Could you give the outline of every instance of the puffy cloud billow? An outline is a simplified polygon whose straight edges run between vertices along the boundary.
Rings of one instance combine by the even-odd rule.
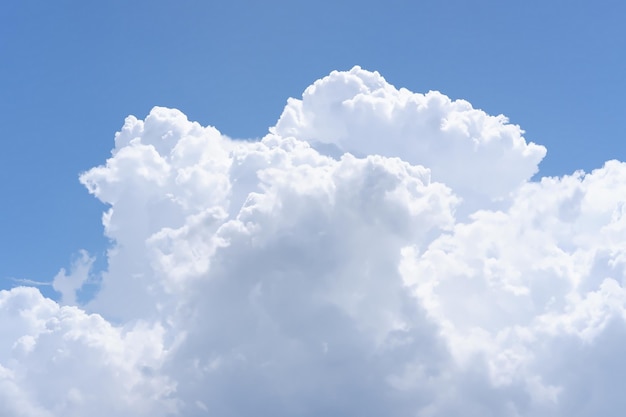
[[[103,215],[104,232],[111,239],[107,270],[101,273],[99,290],[87,304],[77,304],[76,294],[92,274],[93,257],[83,251],[69,272],[62,269],[52,284],[60,294],[60,302],[43,297],[37,289],[22,287],[0,292],[0,415],[21,417],[200,416],[252,416],[578,416],[619,415],[626,403],[620,384],[626,365],[622,347],[626,341],[626,164],[613,160],[593,172],[530,181],[547,150],[524,139],[522,130],[502,116],[491,116],[461,100],[453,101],[438,92],[418,94],[389,85],[378,73],[355,68],[347,72],[334,72],[307,88],[301,100],[290,99],[275,127],[260,141],[237,141],[189,120],[178,110],[157,107],[143,120],[128,116],[107,162],[80,175],[81,183],[109,208]]]

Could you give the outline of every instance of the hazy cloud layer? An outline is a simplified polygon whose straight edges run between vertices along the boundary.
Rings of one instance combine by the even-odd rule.
[[[356,67],[348,72],[334,72],[306,89],[302,100],[290,99],[277,125],[260,142],[233,141],[212,128],[188,121],[180,111],[156,107],[143,121],[129,115],[107,162],[80,176],[89,191],[110,207],[103,216],[104,232],[113,241],[99,292],[85,305],[76,306],[76,293],[89,278],[93,258],[82,252],[69,272],[62,270],[52,281],[62,302],[45,299],[36,289],[23,287],[0,292],[0,415],[15,416],[320,416],[612,416],[625,405],[619,379],[626,364],[620,349],[626,339],[624,278],[626,258],[626,164],[612,160],[593,172],[529,182],[546,149],[524,140],[520,127],[432,91],[424,96],[390,86],[380,75]]]

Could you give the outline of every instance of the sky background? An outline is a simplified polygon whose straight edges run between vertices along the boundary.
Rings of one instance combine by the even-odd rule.
[[[548,154],[540,166],[540,175],[558,175],[597,168],[609,159],[625,159],[626,148],[624,144],[626,49],[625,4],[621,1],[523,1],[515,2],[477,1],[392,1],[385,3],[362,1],[210,1],[111,1],[101,2],[55,1],[7,1],[0,13],[0,117],[4,146],[0,158],[0,192],[4,202],[0,218],[0,287],[12,287],[14,278],[48,281],[83,248],[96,255],[99,268],[107,245],[99,218],[104,207],[78,183],[78,174],[108,158],[114,136],[129,113],[143,119],[154,105],[178,108],[192,120],[217,127],[222,133],[237,138],[261,138],[276,121],[289,97],[300,97],[307,85],[335,69],[346,70],[355,65],[380,72],[391,84],[418,92],[437,90],[453,98],[462,98],[490,114],[504,114],[526,131],[525,138],[548,147]]]
[[[519,417],[621,416],[626,406],[622,381],[626,368],[626,161],[624,140],[626,51],[625,3],[618,1],[549,1],[312,2],[116,1],[99,2],[11,2],[0,10],[0,122],[4,139],[0,167],[0,416],[41,417],[314,416]]]

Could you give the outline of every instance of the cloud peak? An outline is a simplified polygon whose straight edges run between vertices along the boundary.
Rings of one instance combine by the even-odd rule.
[[[364,70],[357,66],[347,72],[334,71],[306,89],[301,99],[290,99],[277,124],[271,131],[282,136],[292,136],[315,143],[332,144],[343,150],[359,155],[375,154],[401,158],[413,164],[426,166],[431,169],[434,180],[443,182],[462,194],[467,193],[483,195],[494,198],[503,197],[537,172],[539,163],[547,153],[545,147],[526,141],[519,126],[510,124],[505,116],[490,116],[481,110],[475,109],[466,100],[452,100],[439,92],[431,91],[425,94],[415,93],[392,86],[378,73]]]

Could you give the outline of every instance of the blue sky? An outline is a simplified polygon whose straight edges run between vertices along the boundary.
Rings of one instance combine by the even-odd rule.
[[[261,137],[276,121],[288,97],[299,97],[306,86],[335,69],[346,70],[355,65],[380,72],[391,84],[420,92],[438,90],[453,98],[462,98],[491,114],[504,114],[526,131],[526,139],[545,145],[549,153],[540,166],[542,175],[558,175],[600,167],[606,159],[625,159],[624,139],[626,51],[625,3],[618,1],[529,1],[521,2],[471,1],[392,1],[387,3],[340,1],[285,1],[173,2],[159,1],[55,2],[33,1],[6,3],[0,16],[0,121],[3,127],[4,150],[0,155],[0,193],[4,201],[0,223],[0,286],[12,286],[11,277],[47,281],[83,247],[101,259],[106,246],[99,218],[103,208],[78,182],[78,173],[104,162],[112,146],[112,138],[129,113],[142,119],[154,105],[179,108],[192,120],[216,126],[222,133],[239,138]]]
[[[622,1],[340,1],[70,1],[10,1],[0,11],[0,118],[4,148],[0,155],[0,388],[0,416],[48,417],[173,416],[368,416],[614,416],[626,407],[620,379],[626,370],[626,161],[624,134],[626,83],[626,4]],[[39,289],[18,284],[38,282]]]

